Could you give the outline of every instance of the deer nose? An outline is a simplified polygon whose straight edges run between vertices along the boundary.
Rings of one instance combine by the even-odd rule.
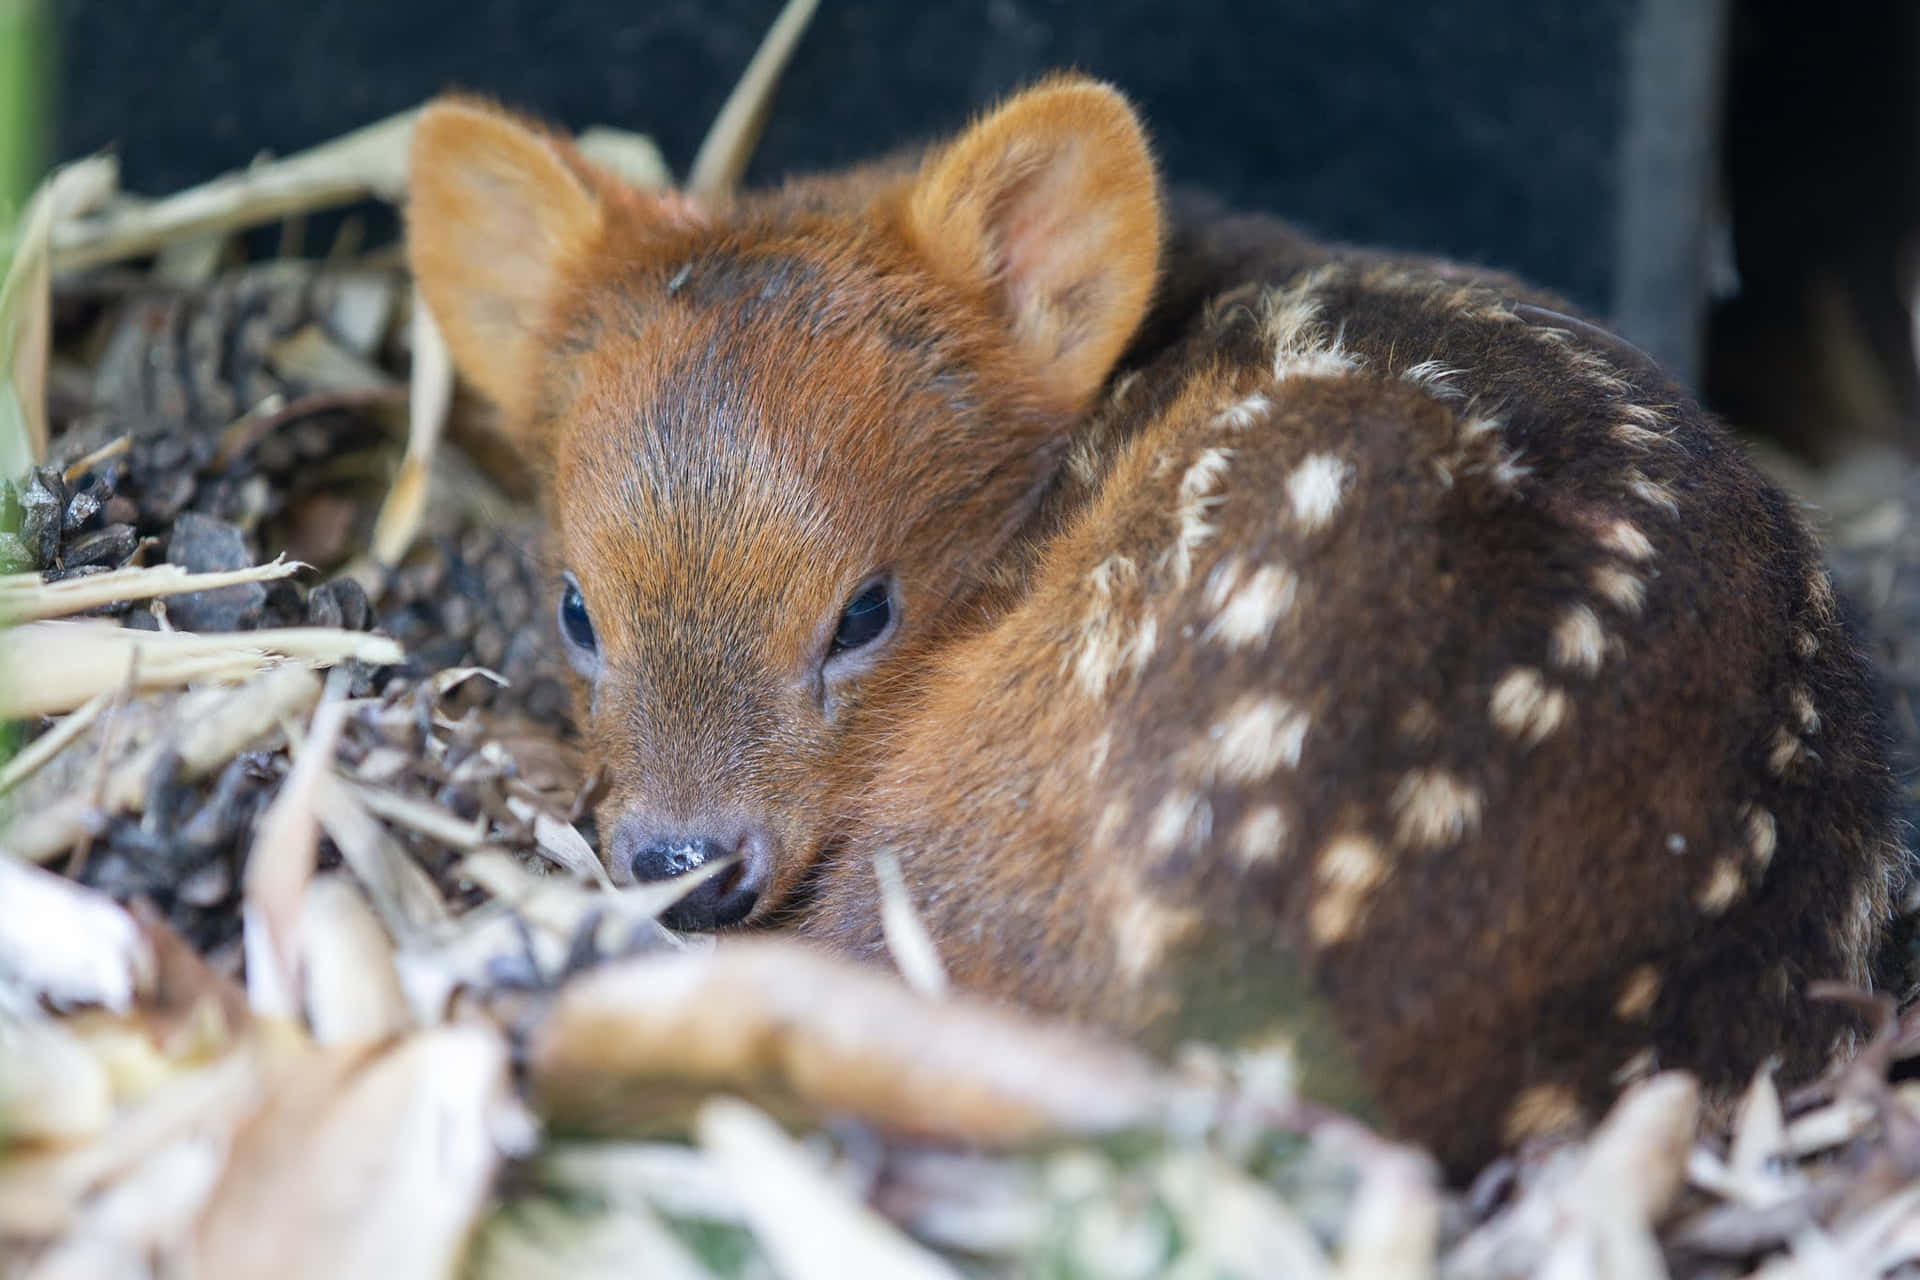
[[[739,854],[737,863],[709,877],[662,912],[659,920],[672,929],[699,932],[737,923],[749,916],[757,902],[766,871],[765,839],[750,831],[723,834],[665,831],[631,815],[616,825],[611,861],[618,868],[624,868],[636,883],[652,883],[678,878],[730,855]]]

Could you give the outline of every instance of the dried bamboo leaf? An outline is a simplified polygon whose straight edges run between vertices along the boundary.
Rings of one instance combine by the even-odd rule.
[[[401,946],[413,946],[446,924],[451,913],[432,879],[361,803],[351,784],[331,774],[315,782],[321,824],[369,896],[374,909],[391,937]]]
[[[287,380],[307,384],[317,391],[366,393],[384,391],[395,386],[395,379],[371,361],[339,344],[318,325],[310,323],[269,348],[266,361],[276,373]]]
[[[787,0],[748,66],[715,119],[699,149],[689,174],[687,190],[696,197],[723,196],[737,187],[767,119],[779,79],[817,7],[818,0]]]
[[[638,1206],[624,1206],[612,1211],[591,1212],[576,1205],[565,1209],[549,1202],[522,1201],[495,1215],[484,1225],[463,1270],[469,1280],[542,1280],[621,1280],[640,1275],[652,1280],[712,1280],[712,1275],[654,1214]]]
[[[1334,1268],[1306,1225],[1273,1191],[1212,1155],[1197,1152],[1172,1155],[1155,1174],[1155,1187],[1174,1210],[1184,1232],[1186,1253],[1180,1261],[1194,1275],[1246,1277],[1281,1275],[1309,1280],[1334,1276]]]
[[[873,867],[880,891],[883,936],[896,966],[907,984],[921,995],[934,999],[944,997],[949,989],[947,976],[934,943],[912,903],[897,856],[890,850],[882,849],[873,856]]]
[[[194,573],[174,564],[127,568],[49,583],[36,573],[0,575],[0,627],[51,619],[127,601],[197,592],[241,584],[279,580],[311,567],[300,562],[279,559],[240,570]]]
[[[570,824],[559,821],[520,797],[510,797],[507,803],[510,812],[533,827],[535,842],[542,853],[577,879],[587,881],[610,891],[612,883],[601,860],[584,837]],[[680,895],[691,890],[689,886],[661,905],[661,911]]]
[[[38,1261],[28,1280],[90,1280],[102,1276],[133,1276],[146,1274],[151,1258],[169,1256],[179,1247],[215,1185],[225,1156],[223,1144],[199,1135],[182,1138],[152,1155],[120,1182],[108,1188],[82,1209],[72,1230]]]
[[[1339,1274],[1347,1280],[1423,1280],[1434,1273],[1442,1207],[1429,1165],[1416,1158],[1395,1156],[1368,1161],[1345,1225]]]
[[[560,1119],[604,1132],[664,1127],[677,1119],[673,1109],[714,1090],[748,1093],[780,1106],[860,1116],[889,1131],[912,1137],[1008,1146],[1055,1134],[1105,1134],[1157,1121],[1173,1102],[1171,1087],[1142,1056],[1095,1038],[969,999],[928,1002],[885,973],[782,939],[728,939],[707,953],[645,956],[602,966],[566,984],[530,1040],[530,1084],[542,1106]]]
[[[345,721],[346,706],[337,698],[327,697],[316,707],[304,746],[286,780],[260,821],[247,860],[242,911],[249,1004],[257,1014],[288,1019],[298,1016],[300,974],[297,929],[303,899],[317,862],[321,821],[315,811],[319,788],[328,775]]]
[[[154,958],[138,925],[126,911],[103,894],[0,852],[0,965],[0,994],[12,991],[31,1001],[46,1000],[58,1006],[97,1005],[118,1011],[130,1009],[137,994],[148,987],[154,974]]]
[[[1781,1162],[1785,1152],[1785,1122],[1782,1104],[1769,1067],[1757,1072],[1741,1102],[1727,1163],[1729,1186],[1723,1194],[1755,1208],[1786,1197],[1797,1188],[1783,1179]]]
[[[210,689],[187,694],[178,701],[167,740],[152,742],[112,765],[104,791],[97,795],[89,789],[17,815],[0,835],[0,846],[30,861],[43,862],[72,847],[76,839],[89,832],[94,818],[143,810],[148,778],[164,751],[174,751],[182,779],[195,780],[205,777],[284,722],[305,714],[320,697],[320,681],[307,669],[287,666],[269,670],[236,689]]]
[[[47,445],[46,390],[51,341],[51,242],[60,219],[105,197],[118,183],[118,163],[111,156],[96,156],[64,167],[48,177],[30,199],[13,240],[5,278],[0,284],[0,476],[17,477],[30,465],[44,461]]]
[[[272,1275],[284,1280],[349,1276],[434,1277],[449,1276],[480,1213],[502,1154],[499,1140],[511,1115],[507,1046],[497,1029],[476,1023],[415,1033],[378,1056],[334,1050],[306,1069],[281,1074],[265,1107],[235,1141],[227,1167],[192,1235],[187,1259],[194,1275]]]
[[[0,1006],[0,1132],[8,1143],[70,1143],[94,1137],[106,1128],[113,1112],[113,1090],[107,1069],[88,1047],[57,1021],[28,1010],[20,1017]]]
[[[549,1145],[531,1166],[530,1174],[541,1186],[564,1195],[591,1197],[610,1204],[651,1206],[674,1218],[733,1224],[747,1221],[738,1190],[712,1161],[697,1150],[673,1143],[608,1142],[563,1142]]]
[[[936,1256],[909,1241],[875,1213],[847,1195],[765,1114],[738,1099],[714,1098],[701,1107],[698,1122],[700,1144],[739,1191],[750,1224],[780,1273],[794,1280],[850,1280],[864,1276],[877,1280],[955,1278],[959,1273]]]
[[[658,147],[649,136],[630,131],[606,126],[590,126],[576,137],[576,147],[587,160],[613,173],[632,186],[646,191],[672,187],[672,175]]]
[[[469,852],[479,849],[486,842],[488,823],[484,816],[465,821],[440,805],[417,799],[358,780],[342,777],[340,781],[348,793],[372,815],[422,834],[452,849]]]
[[[405,457],[378,515],[371,542],[373,562],[384,569],[397,565],[417,536],[426,508],[433,459],[440,443],[453,398],[455,378],[450,352],[429,310],[416,290],[411,311],[413,358],[409,395],[408,441]]]
[[[376,1042],[410,1029],[414,1022],[394,964],[394,945],[358,890],[341,875],[326,875],[316,878],[305,894],[298,928],[308,1024],[320,1045],[337,1045]]]
[[[181,238],[245,229],[295,214],[372,197],[398,202],[406,190],[406,157],[412,128],[419,111],[415,108],[284,159],[257,164],[164,199],[87,218],[58,222],[52,232],[52,266],[58,273],[151,253]]]
[[[158,1090],[123,1109],[92,1143],[0,1160],[0,1236],[53,1237],[71,1229],[83,1197],[138,1166],[171,1143],[198,1135],[221,1141],[249,1116],[262,1095],[265,1071],[261,1054],[253,1047],[242,1047],[205,1066],[169,1080]]]
[[[204,635],[185,632],[146,632],[95,621],[40,621],[0,631],[0,672],[10,673],[0,684],[0,719],[57,714],[73,710],[101,692],[120,688],[136,665],[140,689],[168,688],[192,682],[234,683],[255,676],[282,658],[322,666],[353,660],[375,665],[394,665],[404,660],[404,651],[391,638],[334,628],[302,627]]]

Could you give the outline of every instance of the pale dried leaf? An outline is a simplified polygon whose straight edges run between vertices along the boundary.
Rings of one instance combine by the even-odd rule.
[[[494,1215],[483,1228],[463,1271],[469,1280],[629,1280],[632,1276],[653,1280],[711,1280],[712,1275],[655,1215],[637,1206],[623,1206],[613,1211],[593,1211],[577,1206],[564,1209],[548,1202],[520,1202]]]
[[[317,860],[320,824],[315,808],[321,783],[327,779],[345,720],[346,707],[338,698],[328,697],[316,708],[303,749],[279,791],[258,824],[247,861],[242,912],[249,1003],[256,1013],[290,1019],[298,1015],[300,980],[297,926],[304,897]]]
[[[374,816],[410,829],[451,848],[466,851],[478,849],[486,840],[488,824],[484,815],[466,821],[440,805],[368,784],[364,781],[342,778],[341,782],[347,792]],[[409,757],[394,753],[403,764]],[[359,772],[365,774],[367,762],[363,761]]]
[[[118,183],[118,161],[109,156],[95,156],[61,168],[48,177],[29,200],[10,248],[5,279],[0,284],[0,476],[12,479],[45,457],[47,443],[46,392],[51,340],[51,242],[59,220],[102,199]]]
[[[754,56],[711,125],[699,149],[688,176],[687,190],[697,198],[723,196],[737,187],[767,119],[780,78],[817,7],[818,0],[787,0],[768,30]]]
[[[185,1137],[154,1153],[123,1179],[84,1207],[72,1230],[28,1273],[34,1280],[144,1274],[144,1264],[155,1255],[168,1256],[181,1244],[217,1181],[226,1154],[224,1142],[199,1135]]]
[[[409,421],[406,453],[399,471],[377,517],[371,541],[371,555],[376,564],[387,568],[399,563],[417,535],[426,508],[432,465],[453,399],[455,376],[450,352],[430,312],[416,291],[412,308],[412,364],[409,394]]]
[[[358,788],[332,772],[315,783],[321,824],[369,896],[374,909],[392,938],[401,946],[414,946],[447,921],[451,914],[432,878],[360,802]]]
[[[269,563],[238,570],[196,573],[174,564],[127,568],[49,583],[36,573],[0,575],[0,626],[57,618],[120,602],[212,590],[228,586],[283,579],[311,566],[278,558]]]
[[[1732,1197],[1757,1208],[1791,1194],[1792,1187],[1783,1181],[1781,1163],[1785,1148],[1785,1125],[1784,1112],[1770,1067],[1764,1067],[1756,1074],[1742,1100],[1727,1161]]]
[[[577,136],[575,144],[580,153],[592,163],[613,173],[630,185],[643,190],[665,189],[673,185],[671,172],[657,145],[648,136],[627,130],[597,125],[586,129]]]
[[[897,857],[892,850],[883,849],[873,854],[873,868],[880,891],[883,935],[896,966],[909,986],[924,996],[937,999],[947,995],[949,984],[938,951],[913,904]]]
[[[0,794],[6,793],[30,777],[84,733],[115,700],[115,691],[103,691],[67,715],[13,756],[0,771]]]
[[[122,1012],[131,1007],[135,994],[150,983],[155,964],[142,932],[130,915],[105,895],[0,852],[0,969],[0,992],[11,991],[64,1006],[95,1004]]]
[[[913,1244],[867,1207],[851,1199],[765,1114],[741,1101],[716,1097],[701,1107],[697,1125],[700,1144],[739,1191],[750,1225],[782,1275],[794,1280],[906,1280],[954,1277],[958,1274],[943,1260]]]
[[[161,200],[112,210],[94,218],[57,222],[52,233],[53,270],[65,272],[153,252],[183,237],[235,231],[291,215],[372,197],[398,202],[405,193],[407,153],[417,109],[399,114],[285,159],[257,164]]]
[[[1157,1173],[1155,1185],[1180,1219],[1187,1251],[1180,1264],[1194,1275],[1250,1277],[1280,1274],[1310,1280],[1336,1274],[1323,1249],[1297,1214],[1270,1189],[1216,1157],[1199,1151],[1171,1156]]]
[[[95,621],[44,621],[0,631],[0,670],[33,670],[36,679],[0,683],[0,719],[70,712],[98,694],[122,686],[132,672],[143,691],[200,682],[239,682],[250,678],[284,659],[326,666],[353,659],[374,665],[393,665],[405,660],[401,646],[385,637],[333,628],[305,627],[206,635],[141,631]]]
[[[150,774],[164,752],[173,751],[183,780],[203,779],[286,721],[304,715],[320,697],[319,678],[301,667],[285,666],[268,670],[237,689],[206,689],[158,701],[153,709],[166,712],[167,733],[113,762],[104,789],[97,792],[90,784],[77,793],[18,812],[0,837],[0,845],[32,861],[42,862],[71,848],[78,839],[91,833],[94,818],[142,811]],[[117,690],[104,691],[109,700]]]
[[[316,1040],[325,1046],[379,1041],[410,1028],[413,1020],[395,968],[393,943],[357,889],[342,875],[323,875],[309,885],[301,910],[299,929],[308,1021]]]
[[[278,1078],[268,1104],[238,1137],[222,1179],[194,1232],[188,1261],[201,1276],[271,1275],[280,1280],[349,1276],[438,1277],[449,1275],[482,1209],[501,1157],[498,1113],[511,1110],[507,1047],[499,1031],[479,1023],[418,1032],[371,1059],[334,1052],[316,1070],[288,1073]]]
[[[902,1135],[993,1144],[1019,1143],[1059,1133],[1109,1133],[1158,1120],[1171,1106],[1172,1088],[1143,1057],[1100,1039],[970,999],[928,1002],[885,973],[782,939],[727,939],[708,953],[644,956],[605,965],[566,984],[529,1045],[534,1092],[555,1115],[607,1131],[661,1116],[662,1108],[719,1089],[766,1097],[773,1103],[855,1115]]]
[[[532,1166],[530,1173],[545,1188],[568,1195],[593,1197],[610,1204],[650,1206],[675,1218],[737,1224],[745,1222],[745,1210],[737,1190],[709,1158],[692,1148],[671,1143],[608,1142],[559,1143],[549,1146]]]
[[[1422,1280],[1433,1274],[1439,1237],[1441,1203],[1430,1166],[1424,1160],[1396,1154],[1370,1160],[1362,1169],[1362,1179],[1346,1220],[1339,1273],[1348,1280]]]
[[[111,1118],[113,1097],[109,1073],[97,1057],[57,1021],[24,1010],[20,1016],[0,1008],[0,1134],[9,1142],[74,1142],[93,1137],[104,1129]]]
[[[261,1056],[249,1047],[229,1053],[206,1067],[172,1078],[155,1092],[124,1108],[95,1140],[77,1147],[58,1148],[44,1154],[17,1156],[0,1163],[0,1237],[10,1234],[47,1238],[71,1229],[83,1197],[145,1162],[153,1153],[173,1143],[199,1135],[221,1142],[250,1115],[262,1095],[264,1078]]]

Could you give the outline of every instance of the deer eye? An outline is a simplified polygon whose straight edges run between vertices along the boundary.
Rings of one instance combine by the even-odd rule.
[[[563,634],[571,645],[590,654],[597,652],[597,641],[592,623],[578,584],[569,579],[561,597],[559,607],[559,624]]]
[[[877,580],[868,584],[853,597],[841,615],[829,651],[830,656],[864,647],[872,643],[889,629],[893,614],[890,589],[886,580]]]

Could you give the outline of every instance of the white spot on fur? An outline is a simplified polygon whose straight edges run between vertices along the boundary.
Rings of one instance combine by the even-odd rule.
[[[1451,385],[1451,380],[1464,372],[1436,359],[1430,359],[1411,366],[1401,374],[1402,379],[1422,388],[1430,395],[1439,399],[1457,399],[1465,395],[1460,389]]]
[[[1796,653],[1803,659],[1810,659],[1818,652],[1820,645],[1818,638],[1808,629],[1796,627],[1794,631],[1793,641]]]
[[[1750,806],[1745,814],[1744,823],[1748,852],[1757,872],[1764,873],[1769,865],[1777,847],[1777,828],[1774,816],[1767,809]]]
[[[1276,380],[1283,381],[1291,377],[1318,377],[1339,375],[1357,368],[1359,362],[1346,352],[1337,335],[1330,336],[1321,318],[1322,308],[1313,291],[1318,283],[1310,280],[1300,286],[1270,294],[1266,319],[1266,331],[1274,350],[1273,374]]]
[[[1123,979],[1131,985],[1138,985],[1158,967],[1170,947],[1193,929],[1198,921],[1198,912],[1188,908],[1172,908],[1136,885],[1128,887],[1111,915],[1116,968]]]
[[[1440,769],[1415,769],[1404,775],[1388,802],[1395,816],[1398,841],[1404,846],[1423,849],[1435,849],[1456,842],[1480,824],[1483,801],[1480,791],[1451,774]]]
[[[1075,682],[1088,697],[1103,697],[1114,675],[1124,666],[1137,674],[1157,645],[1157,623],[1150,616],[1130,631],[1116,599],[1131,590],[1137,582],[1138,570],[1130,558],[1117,554],[1107,557],[1090,573],[1088,581],[1093,599],[1087,611],[1077,652],[1071,650]]]
[[[1232,849],[1242,866],[1250,867],[1271,862],[1278,858],[1290,827],[1278,806],[1266,805],[1250,810],[1237,827],[1232,840]]]
[[[1614,1005],[1615,1016],[1624,1021],[1643,1021],[1651,1014],[1662,985],[1662,978],[1657,968],[1650,964],[1642,964],[1631,971],[1621,986]]]
[[[1631,1055],[1613,1072],[1610,1080],[1616,1089],[1622,1089],[1654,1074],[1658,1068],[1658,1056],[1655,1048],[1649,1044]]]
[[[1177,585],[1184,585],[1190,577],[1193,553],[1215,536],[1217,530],[1210,520],[1211,511],[1225,499],[1221,491],[1234,453],[1231,449],[1215,447],[1203,450],[1184,472],[1178,491],[1178,528],[1174,542],[1162,558],[1162,567],[1172,575]]]
[[[1108,802],[1104,807],[1092,833],[1091,842],[1096,849],[1112,849],[1131,818],[1131,808],[1125,799],[1117,799]]]
[[[1255,392],[1222,410],[1215,416],[1214,425],[1222,429],[1240,431],[1246,430],[1264,421],[1273,409],[1273,401],[1263,393]]]
[[[1283,565],[1267,565],[1259,569],[1234,590],[1204,634],[1209,639],[1217,639],[1233,648],[1266,643],[1274,627],[1292,608],[1299,586],[1298,575]]]
[[[1609,524],[1600,537],[1601,545],[1629,559],[1642,561],[1650,559],[1654,554],[1653,545],[1637,526],[1624,519],[1617,519]]]
[[[1804,745],[1798,737],[1783,726],[1776,729],[1769,752],[1768,766],[1775,775],[1784,777],[1804,763],[1807,753]]]
[[[1087,777],[1091,780],[1097,780],[1104,771],[1111,748],[1112,735],[1110,730],[1101,732],[1093,741],[1089,748],[1087,762]]]
[[[1552,663],[1564,669],[1590,676],[1598,671],[1603,660],[1607,636],[1597,616],[1589,606],[1578,604],[1568,608],[1554,628],[1550,640],[1550,655]]]
[[[1440,719],[1437,711],[1431,702],[1424,698],[1416,698],[1401,715],[1398,724],[1398,731],[1403,738],[1415,743],[1428,742],[1440,729]]]
[[[1492,692],[1489,709],[1494,724],[1503,731],[1532,745],[1540,742],[1557,730],[1567,718],[1571,706],[1565,693],[1548,685],[1540,671],[1531,667],[1515,667],[1500,680]]]
[[[1548,1136],[1576,1129],[1584,1123],[1586,1117],[1575,1093],[1565,1085],[1549,1083],[1531,1085],[1517,1096],[1504,1117],[1501,1134],[1508,1145],[1515,1145],[1529,1138]]]
[[[1304,459],[1287,478],[1286,487],[1295,520],[1307,531],[1313,531],[1325,525],[1338,509],[1353,469],[1350,464],[1330,454],[1318,453]]]
[[[1208,733],[1215,740],[1214,759],[1219,775],[1231,781],[1246,783],[1263,781],[1279,768],[1298,766],[1310,717],[1281,698],[1243,697],[1227,715],[1213,725]]]
[[[1211,827],[1211,807],[1202,797],[1192,791],[1177,789],[1167,794],[1149,817],[1144,843],[1149,853],[1165,855],[1183,846],[1192,847],[1204,842]]]
[[[1319,890],[1309,913],[1309,930],[1317,945],[1326,946],[1342,941],[1349,936],[1373,891],[1386,877],[1388,868],[1374,842],[1362,836],[1346,835],[1334,839],[1323,849],[1315,865]]]
[[[1645,595],[1645,584],[1638,576],[1616,566],[1607,565],[1596,568],[1590,580],[1596,593],[1624,612],[1637,615],[1643,607]]]
[[[1790,702],[1801,733],[1810,735],[1819,731],[1821,721],[1809,689],[1803,685],[1796,685],[1790,692]]]
[[[1706,881],[1695,898],[1696,906],[1707,915],[1721,915],[1732,905],[1744,888],[1744,882],[1738,863],[1730,857],[1722,857],[1715,862]]]
[[[1620,421],[1613,424],[1610,429],[1610,434],[1617,443],[1640,449],[1645,449],[1655,444],[1664,442],[1667,438],[1662,432],[1649,429],[1631,421]]]
[[[1663,484],[1650,479],[1635,468],[1627,473],[1627,487],[1629,492],[1642,501],[1665,510],[1671,514],[1677,514],[1679,509],[1678,501],[1673,491]]]

